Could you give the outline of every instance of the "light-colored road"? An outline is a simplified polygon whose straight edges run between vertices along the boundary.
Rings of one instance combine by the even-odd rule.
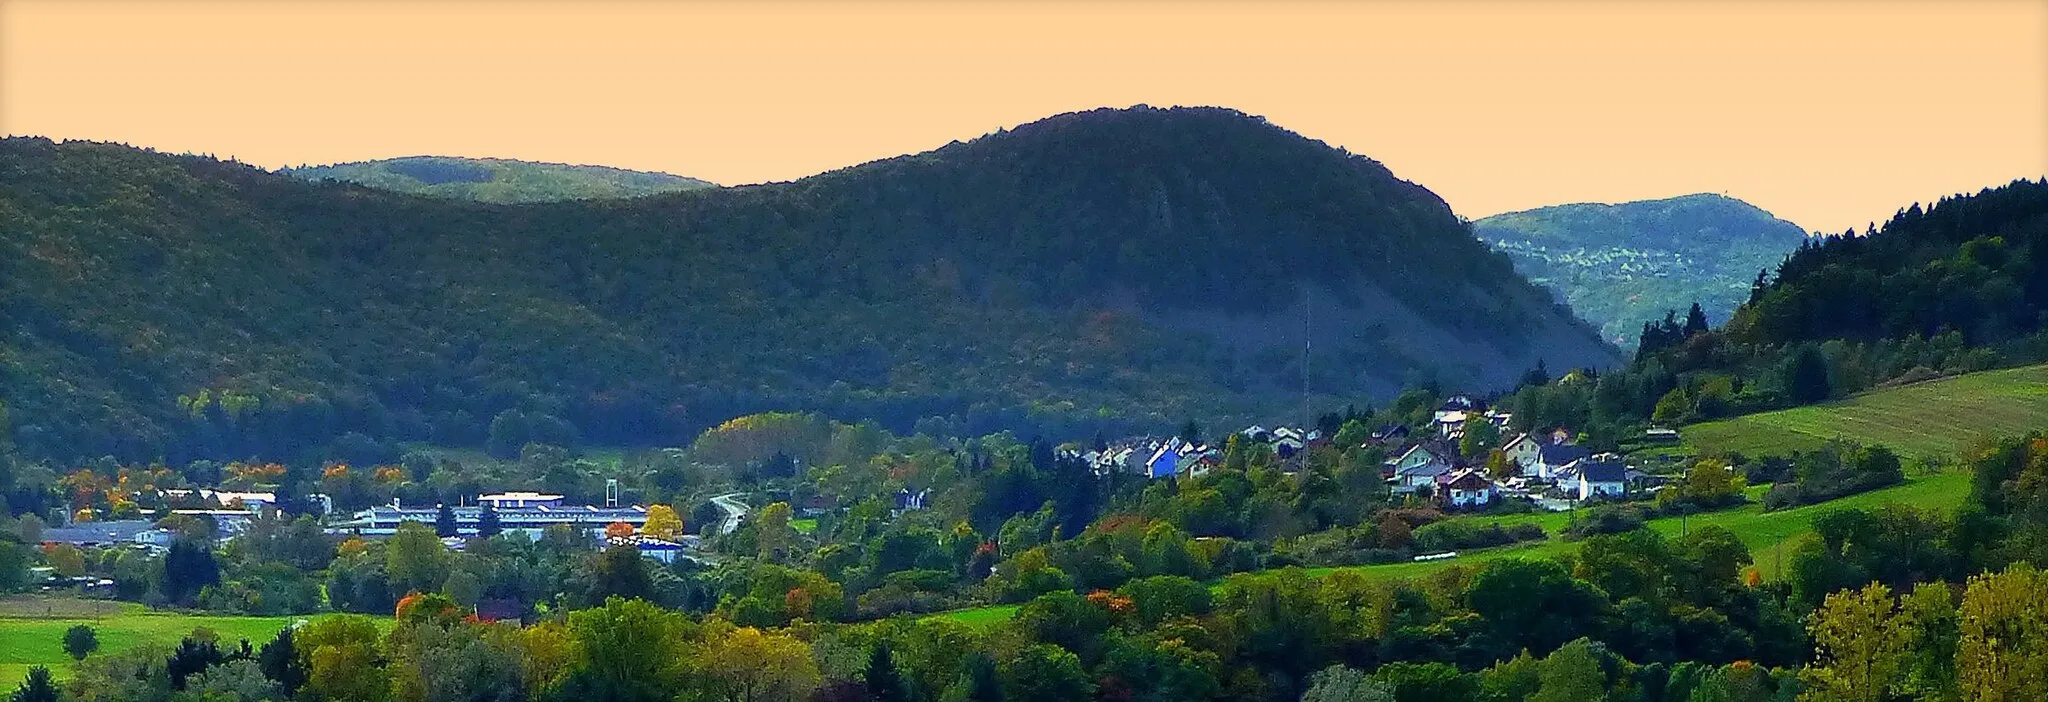
[[[734,499],[746,493],[730,493],[711,498],[712,503],[725,512],[726,516],[720,528],[720,534],[729,534],[735,531],[749,509],[745,504]]]

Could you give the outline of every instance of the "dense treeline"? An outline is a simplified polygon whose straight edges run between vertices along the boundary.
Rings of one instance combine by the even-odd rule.
[[[1208,330],[1225,315],[1278,313],[1312,285],[1364,326],[1393,308],[1416,314],[1379,335],[1438,339],[1428,354],[1380,339],[1338,353],[1351,360],[1317,377],[1324,393],[1383,392],[1420,373],[1457,385],[1505,381],[1544,354],[1557,363],[1601,365],[1612,353],[1474,238],[1440,199],[1379,166],[1231,110],[1138,108],[1066,115],[966,143],[781,184],[622,200],[504,206],[405,196],[337,183],[312,183],[235,164],[106,145],[19,138],[1,141],[0,194],[0,378],[23,452],[35,457],[298,458],[349,430],[376,439],[477,446],[502,412],[561,420],[591,444],[676,444],[706,425],[747,412],[792,407],[963,436],[1021,427],[1067,436],[1203,417],[1245,416],[1299,383],[1298,338],[1270,355],[1271,335]]]
[[[1975,347],[1995,344],[2032,334],[2048,324],[2048,247],[2048,181],[2022,181],[1970,195],[1947,198],[1924,210],[1916,203],[1877,229],[1857,237],[1853,231],[1808,243],[1784,262],[1771,285],[1761,289],[1729,325],[1729,333],[1741,342],[1777,344],[1837,339],[1868,342],[1913,337],[1930,338],[1951,330]]]

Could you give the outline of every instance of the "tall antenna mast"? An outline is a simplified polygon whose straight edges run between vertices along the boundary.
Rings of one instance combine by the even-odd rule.
[[[1305,315],[1304,338],[1304,345],[1302,359],[1302,393],[1303,411],[1302,438],[1306,449],[1308,434],[1313,426],[1310,398],[1310,373],[1309,366],[1313,324],[1313,298],[1310,289],[1304,288]]]

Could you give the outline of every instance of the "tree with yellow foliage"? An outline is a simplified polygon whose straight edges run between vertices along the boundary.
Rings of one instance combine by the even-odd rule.
[[[791,507],[785,502],[775,502],[761,509],[753,519],[757,547],[760,558],[774,562],[786,562],[796,539],[796,533],[791,525]]]
[[[802,641],[781,633],[767,633],[752,627],[738,627],[722,633],[710,635],[697,661],[715,699],[752,702],[804,701],[820,684],[821,676],[809,647]]]
[[[641,529],[641,533],[651,537],[673,542],[679,540],[685,532],[685,523],[670,505],[655,504],[648,507],[646,520]]]
[[[2041,607],[2048,599],[2048,574],[2021,563],[1999,573],[1974,575],[1969,581],[1960,610],[1960,640],[1956,656],[1958,684],[1964,699],[1993,701],[2048,700],[2048,611]]]
[[[1902,673],[1908,660],[1912,629],[1908,616],[1900,610],[1888,587],[1877,582],[1858,590],[1845,590],[1830,594],[1812,616],[1808,628],[1816,649],[1816,662],[1800,672],[1804,690],[1798,698],[1803,702],[1877,702],[1888,698],[1887,690],[1903,679]]]

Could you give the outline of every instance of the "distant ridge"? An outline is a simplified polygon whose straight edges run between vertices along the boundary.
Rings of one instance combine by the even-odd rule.
[[[706,181],[669,174],[589,165],[575,165],[490,158],[469,158],[438,156],[412,156],[398,158],[282,169],[278,172],[311,180],[336,179],[392,191],[502,203],[536,202],[581,199],[624,198],[719,186]]]
[[[1644,322],[1659,320],[1671,309],[1681,316],[1696,301],[1715,324],[1723,323],[1748,295],[1759,271],[1773,270],[1807,237],[1803,229],[1746,202],[1720,195],[1702,193],[1671,198],[1614,204],[1582,203],[1551,206],[1482,218],[1473,224],[1478,236],[1512,258],[1517,269],[1533,281],[1551,288],[1581,316],[1599,326],[1606,340],[1631,348]]]

